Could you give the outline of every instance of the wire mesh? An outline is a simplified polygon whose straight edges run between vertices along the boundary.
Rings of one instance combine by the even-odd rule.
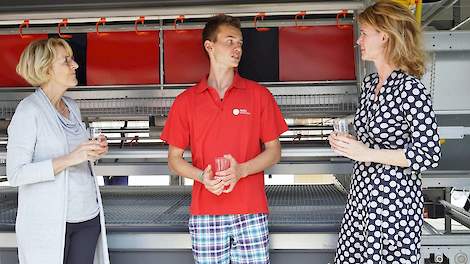
[[[175,98],[160,97],[156,98],[127,98],[105,99],[81,99],[76,101],[81,110],[83,116],[130,116],[128,115],[137,116],[166,116]]]
[[[15,223],[16,219],[17,207],[17,193],[16,188],[4,187],[0,187],[0,230],[13,227]]]
[[[357,104],[357,95],[353,94],[324,94],[320,95],[276,95],[275,98],[282,112],[285,117],[308,116],[317,116],[346,114],[355,112]],[[171,106],[175,98],[162,97],[156,98],[132,98],[110,99],[82,100],[78,100],[78,103],[84,116],[109,116],[144,115],[167,116]]]
[[[276,95],[274,96],[285,118],[292,117],[302,117],[335,116],[351,114],[355,111],[357,104],[357,94],[311,94],[307,95],[303,94],[301,95]],[[151,98],[124,98],[102,99],[80,99],[76,100],[83,117],[114,117],[137,116],[167,116],[171,106],[176,98],[173,97],[155,97]],[[0,101],[0,118],[7,119],[11,118],[19,101]]]
[[[189,208],[191,200],[191,187],[187,186],[132,187],[113,186],[101,189],[106,221],[107,225],[134,227],[168,226],[186,228],[189,215]],[[265,186],[270,210],[269,222],[271,227],[286,226],[293,228],[297,226],[315,228],[315,225],[329,225],[335,228],[339,227],[346,201],[346,194],[334,185],[279,185]],[[16,189],[3,186],[0,190],[0,229],[13,228],[15,220],[17,204]]]
[[[349,114],[354,112],[357,106],[357,94],[312,94],[310,95],[276,95],[274,96],[282,112],[285,117],[303,117],[308,116],[312,117],[317,116],[333,116]]]
[[[4,101],[0,101],[0,119],[10,119],[13,115],[15,111],[17,104],[18,106],[19,101],[13,100],[8,100]]]

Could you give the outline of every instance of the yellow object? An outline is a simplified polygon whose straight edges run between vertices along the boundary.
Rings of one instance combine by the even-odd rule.
[[[412,10],[415,15],[416,20],[419,26],[421,24],[422,10],[422,0],[392,0],[405,6]]]
[[[414,5],[415,1],[416,0],[393,0],[393,1],[401,4],[405,6],[410,7],[413,5]]]
[[[416,20],[419,26],[420,25],[421,25],[422,9],[422,0],[417,0],[416,6],[416,10],[415,14]]]
[[[439,141],[440,145],[442,145],[446,143],[446,140],[444,139],[440,139]]]
[[[320,174],[318,175],[295,175],[294,182],[296,184],[334,184],[335,182],[335,178],[333,175],[327,174]]]

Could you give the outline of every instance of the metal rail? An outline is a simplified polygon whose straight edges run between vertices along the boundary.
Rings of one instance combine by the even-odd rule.
[[[147,16],[154,20],[167,19],[174,19],[179,16],[184,14],[187,18],[204,18],[221,13],[230,14],[236,16],[253,16],[260,12],[264,12],[271,15],[288,14],[295,14],[301,11],[307,11],[307,13],[319,13],[338,12],[344,9],[351,10],[356,10],[364,8],[364,1],[307,1],[303,2],[295,1],[289,1],[273,3],[258,3],[213,4],[213,5],[188,3],[178,6],[160,5],[157,0],[152,3],[149,3],[144,7],[135,4],[122,2],[118,4],[106,2],[100,3],[95,2],[86,4],[70,4],[60,9],[55,6],[39,5],[22,7],[27,10],[21,10],[21,6],[17,6],[9,10],[5,7],[0,14],[0,19],[4,24],[11,25],[18,25],[22,23],[24,19],[29,19],[32,24],[58,24],[62,18],[68,18],[70,23],[79,23],[96,22],[101,17],[111,18],[116,21],[133,21],[141,16]]]
[[[440,200],[442,201],[439,201],[445,208],[448,215],[454,220],[458,222],[468,228],[470,228],[470,212],[465,211],[465,210],[454,205],[444,200]]]

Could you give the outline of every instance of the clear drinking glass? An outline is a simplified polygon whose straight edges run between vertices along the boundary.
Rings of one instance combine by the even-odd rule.
[[[88,128],[89,132],[89,139],[92,140],[99,142],[101,142],[102,138],[99,136],[102,135],[102,130],[103,129],[94,127],[90,127]],[[92,162],[93,165],[97,165],[98,164],[98,160],[94,160],[96,161]]]
[[[230,161],[226,158],[222,156],[223,157],[216,157],[215,160],[215,168],[216,172],[218,172],[226,170],[230,167]],[[229,186],[225,186],[224,188],[225,190],[229,188]]]
[[[102,133],[102,129],[100,128],[93,127],[89,127],[89,138],[90,140],[94,140],[99,141],[99,138]]]
[[[346,119],[339,118],[334,120],[333,125],[334,131],[337,133],[344,134],[348,134],[349,132],[348,123]]]

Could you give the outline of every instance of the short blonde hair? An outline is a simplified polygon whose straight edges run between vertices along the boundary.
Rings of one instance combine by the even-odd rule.
[[[48,82],[50,79],[49,71],[51,70],[53,62],[57,55],[57,47],[62,47],[66,50],[67,56],[72,56],[73,52],[70,46],[65,40],[57,38],[50,38],[48,39],[37,40],[30,43],[21,54],[19,62],[16,68],[16,72],[30,84],[33,86],[40,86]]]
[[[386,0],[379,0],[373,5],[365,9],[358,17],[359,24],[366,24],[388,35],[388,41],[385,48],[385,58],[391,63],[413,76],[420,78],[425,74],[425,68],[426,54],[423,47],[422,33],[420,28],[410,10],[403,5],[394,1]]]

